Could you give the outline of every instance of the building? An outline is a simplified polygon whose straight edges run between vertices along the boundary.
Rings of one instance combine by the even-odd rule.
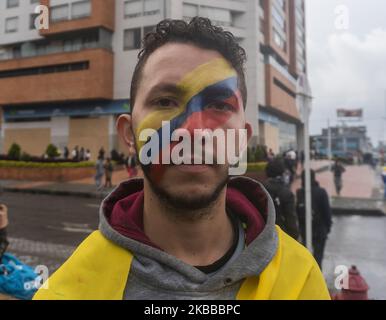
[[[355,156],[365,155],[373,152],[371,141],[367,136],[367,128],[364,126],[339,126],[330,128],[331,146],[331,157],[353,158]],[[311,137],[313,146],[317,154],[321,156],[328,157],[329,137],[329,129],[323,129],[321,135]]]
[[[142,37],[164,18],[184,19],[188,20],[197,15],[207,17],[232,32],[247,52],[248,58],[247,66],[248,100],[246,111],[248,121],[252,124],[254,134],[251,144],[265,144],[276,152],[283,151],[291,147],[297,148],[301,141],[302,126],[296,106],[296,81],[298,74],[306,71],[304,0],[88,0],[2,0],[0,4],[0,94],[0,104],[2,108],[1,141],[0,153],[6,153],[12,142],[17,142],[26,153],[40,156],[50,142],[61,148],[67,146],[71,149],[77,145],[90,149],[94,159],[101,146],[106,150],[116,149],[120,152],[125,150],[115,134],[115,121],[117,116],[129,110],[129,88]],[[50,21],[49,30],[37,30],[34,25],[36,16],[35,9],[38,4],[49,6]]]

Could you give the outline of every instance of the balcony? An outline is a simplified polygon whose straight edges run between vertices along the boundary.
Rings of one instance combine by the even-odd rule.
[[[84,11],[80,14],[75,14],[69,4],[64,4],[64,11],[57,16],[53,18],[52,10],[50,6],[50,0],[40,0],[40,4],[50,7],[50,24],[48,30],[40,30],[40,35],[44,36],[48,36],[80,30],[103,27],[114,32],[115,20],[115,0],[90,0],[91,4],[91,12]],[[73,6],[72,2],[71,6]]]
[[[105,99],[113,99],[113,54],[110,50],[102,49],[90,49],[77,52],[61,53],[29,58],[17,59],[5,61],[0,61],[0,87],[4,89],[0,93],[0,105],[8,105],[53,102],[62,102],[74,100]]]

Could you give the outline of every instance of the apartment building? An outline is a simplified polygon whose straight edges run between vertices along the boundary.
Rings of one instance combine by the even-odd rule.
[[[276,152],[297,146],[302,128],[296,106],[296,80],[299,73],[306,72],[304,0],[91,0],[0,0],[0,105],[2,110],[0,153],[5,153],[13,142],[18,142],[26,153],[40,156],[50,142],[61,148],[79,145],[91,150],[91,154],[95,157],[99,148],[124,150],[115,133],[115,121],[118,115],[130,110],[129,93],[130,83],[142,37],[164,18],[183,19],[188,20],[195,16],[207,17],[232,32],[247,52],[248,60],[246,68],[249,95],[246,115],[255,132],[251,144],[265,144]],[[50,24],[47,30],[35,28],[36,6],[41,4],[49,7]]]

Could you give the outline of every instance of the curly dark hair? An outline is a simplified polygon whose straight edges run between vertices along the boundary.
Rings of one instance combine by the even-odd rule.
[[[242,97],[245,109],[247,101],[247,91],[244,70],[244,65],[246,61],[246,52],[237,42],[232,33],[225,31],[220,27],[214,26],[209,19],[201,17],[194,17],[189,23],[182,20],[178,20],[166,19],[159,22],[154,31],[146,34],[143,40],[143,47],[138,56],[138,61],[132,77],[130,96],[131,108],[134,107],[136,97],[141,78],[141,74],[144,66],[150,55],[159,48],[168,43],[190,43],[200,48],[215,50],[220,53],[231,64],[238,74],[238,84]]]

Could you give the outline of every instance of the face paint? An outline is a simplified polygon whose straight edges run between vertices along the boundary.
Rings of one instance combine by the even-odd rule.
[[[226,60],[219,58],[198,67],[184,77],[176,86],[179,92],[183,93],[179,100],[179,107],[159,109],[152,112],[143,119],[139,124],[136,131],[137,147],[138,147],[140,162],[143,155],[141,152],[143,146],[148,142],[139,140],[138,138],[143,130],[150,129],[155,130],[158,135],[161,153],[152,155],[153,160],[158,158],[158,163],[162,163],[162,153],[170,152],[176,143],[170,141],[171,135],[176,129],[183,128],[189,130],[193,136],[193,129],[208,129],[213,130],[222,126],[228,121],[232,114],[242,108],[242,102],[241,95],[238,89],[237,81],[237,73]],[[161,138],[162,134],[162,122],[167,120],[170,124],[170,135],[166,141]],[[152,164],[153,177],[157,177],[157,180],[161,179],[164,165],[160,164]]]

